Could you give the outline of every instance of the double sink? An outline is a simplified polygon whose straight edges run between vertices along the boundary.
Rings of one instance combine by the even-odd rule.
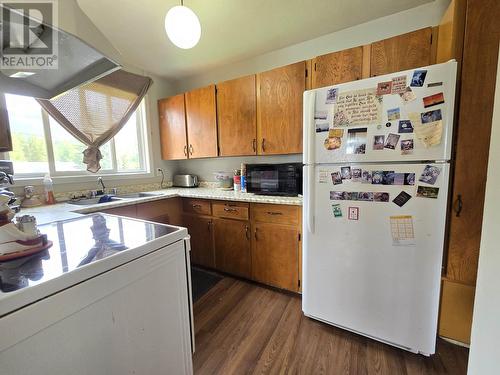
[[[140,198],[161,196],[161,193],[143,192],[139,192],[135,193],[132,193],[116,195],[108,195],[109,199],[107,199],[101,202],[103,195],[92,198],[85,198],[70,200],[66,203],[83,206],[94,205],[102,203],[106,203],[110,202],[119,201],[130,199],[135,199]]]

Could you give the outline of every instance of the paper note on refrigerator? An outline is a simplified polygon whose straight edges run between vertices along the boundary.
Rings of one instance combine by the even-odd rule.
[[[328,181],[328,171],[326,170],[319,170],[318,175],[318,183],[327,183]]]
[[[381,121],[382,97],[376,94],[377,88],[371,88],[373,89],[368,89],[349,91],[339,93],[336,102],[333,125],[333,127],[355,125],[364,125],[380,123]]]
[[[443,130],[443,125],[441,120],[437,121],[431,122],[425,124],[419,123],[414,126],[414,132],[417,139],[427,148],[432,146],[439,145],[441,142]]]
[[[393,246],[415,246],[415,240],[413,222],[413,217],[410,215],[403,215],[399,216],[390,216],[390,224],[393,243]]]

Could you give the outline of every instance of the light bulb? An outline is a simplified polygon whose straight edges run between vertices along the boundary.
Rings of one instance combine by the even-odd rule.
[[[189,49],[195,46],[201,38],[201,26],[198,17],[190,8],[180,5],[171,8],[167,13],[165,19],[165,29],[168,37],[172,42],[176,46],[183,49]]]

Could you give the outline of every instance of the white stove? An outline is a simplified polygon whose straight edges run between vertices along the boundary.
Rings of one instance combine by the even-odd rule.
[[[38,228],[55,244],[51,248],[41,253],[0,264],[0,367],[4,375],[17,374],[121,374],[128,373],[147,374],[167,373],[192,374],[192,352],[194,345],[189,258],[189,236],[184,228],[104,214],[93,214],[77,218],[43,225]]]

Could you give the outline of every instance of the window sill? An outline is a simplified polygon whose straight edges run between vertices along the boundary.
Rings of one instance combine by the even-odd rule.
[[[158,177],[152,172],[132,172],[130,173],[113,173],[115,174],[98,173],[91,175],[88,174],[80,175],[50,176],[55,184],[67,184],[91,182],[95,182],[98,177],[102,177],[104,181],[111,181],[138,180],[138,184],[143,182],[142,179],[152,179]],[[14,175],[14,186],[39,185],[43,183],[43,176],[38,176],[32,177],[24,175],[18,176]]]

